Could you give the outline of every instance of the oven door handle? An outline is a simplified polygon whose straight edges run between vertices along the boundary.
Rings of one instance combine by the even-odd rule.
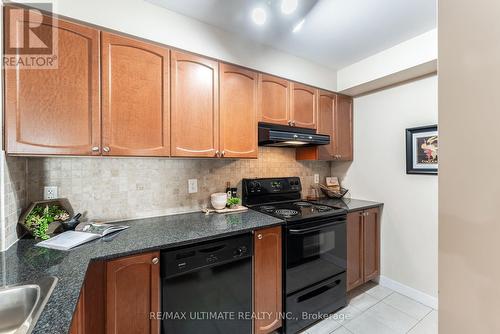
[[[288,230],[290,234],[304,234],[321,230],[327,227],[332,227],[330,226],[338,225],[342,223],[345,223],[345,221],[336,221],[331,223],[330,223],[303,229],[292,229]]]

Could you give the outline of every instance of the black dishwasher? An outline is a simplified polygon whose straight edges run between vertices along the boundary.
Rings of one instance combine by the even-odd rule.
[[[252,257],[253,251],[251,234],[237,236],[161,252],[162,300],[162,333],[188,334],[204,333],[239,333],[243,334],[252,332]]]

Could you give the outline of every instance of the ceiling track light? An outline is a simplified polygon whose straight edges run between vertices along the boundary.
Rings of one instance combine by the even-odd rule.
[[[298,0],[282,0],[281,6],[281,10],[283,14],[288,15],[294,12],[297,8],[298,4]]]
[[[255,8],[254,8],[251,14],[251,17],[254,23],[258,25],[263,25],[266,21],[267,17],[267,13],[266,12],[263,8],[259,7]]]

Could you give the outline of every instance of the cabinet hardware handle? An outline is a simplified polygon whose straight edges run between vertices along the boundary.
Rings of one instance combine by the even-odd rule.
[[[104,146],[103,149],[105,152],[109,152],[110,150],[110,148],[106,146]]]
[[[156,264],[155,265],[159,263],[159,261],[158,257],[154,257],[152,260],[152,264]]]
[[[292,121],[290,119],[288,122],[289,127],[290,126],[292,125]]]
[[[92,151],[94,152],[98,152],[99,151],[99,147],[98,146],[94,146],[93,148],[92,146]]]
[[[313,137],[311,136],[307,137],[310,139],[313,139]]]
[[[220,152],[217,150],[216,149],[215,155],[216,157],[220,157]]]
[[[262,234],[258,234],[257,237],[260,241],[263,237],[263,235]]]
[[[293,135],[293,138],[298,138],[298,135]]]
[[[224,157],[225,153],[224,149],[221,153],[221,156]]]
[[[297,122],[293,121],[292,120],[292,125],[295,126],[295,123]]]

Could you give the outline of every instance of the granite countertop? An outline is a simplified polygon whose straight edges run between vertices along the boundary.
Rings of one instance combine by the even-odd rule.
[[[147,251],[163,249],[252,231],[261,228],[279,225],[284,221],[250,210],[246,212],[224,215],[214,214],[192,213],[126,221],[130,228],[119,233],[111,240],[107,241],[101,239],[80,246],[70,251],[60,251],[34,246],[36,240],[23,238],[4,252],[0,252],[0,286],[36,280],[48,276],[56,276],[58,281],[33,331],[33,334],[68,333],[74,310],[76,306],[88,266],[91,260],[104,260]]]
[[[273,217],[250,210],[246,212],[223,215],[217,214],[189,213],[159,217],[124,221],[129,228],[117,234],[110,240],[101,239],[80,246],[70,251],[60,251],[33,246],[37,243],[32,239],[21,239],[6,251],[0,253],[0,286],[36,280],[48,276],[56,276],[58,281],[32,332],[33,334],[68,333],[73,315],[89,263],[93,260],[105,260],[138,253],[169,248],[252,231],[256,229],[280,225],[284,222]],[[345,208],[350,212],[379,206],[383,203],[352,199],[343,199],[339,200],[323,199],[319,203]]]
[[[343,208],[350,212],[362,210],[377,207],[383,206],[383,203],[364,200],[352,199],[347,198],[337,199],[329,199],[325,198],[318,201],[319,203],[332,206]]]

